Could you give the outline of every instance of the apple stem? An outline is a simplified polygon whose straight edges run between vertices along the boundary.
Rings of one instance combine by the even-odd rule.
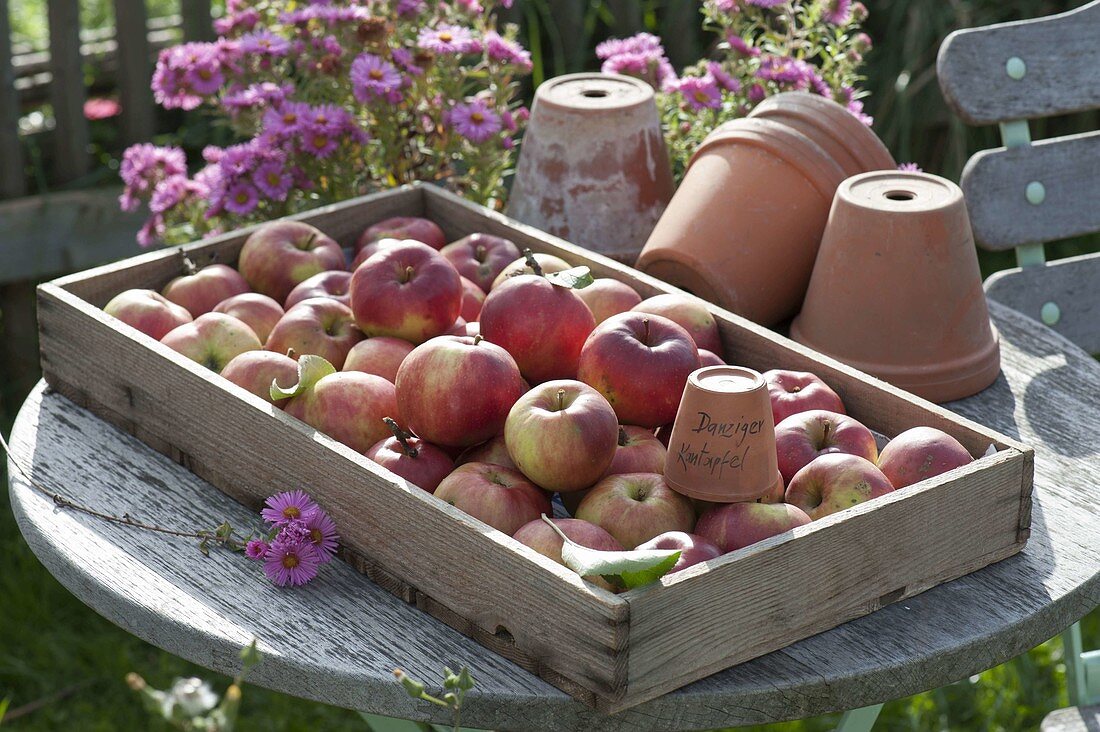
[[[620,424],[618,431],[618,446],[626,446],[628,440],[628,436],[626,432],[624,427]]]
[[[308,250],[316,239],[317,237],[317,232],[312,232],[305,241],[303,246],[301,248],[304,250]]]
[[[186,275],[194,275],[199,270],[195,264],[181,248],[179,252],[185,276]]]
[[[532,252],[528,247],[523,250],[524,257],[528,267],[530,267],[536,276],[544,276],[544,271]]]
[[[475,251],[475,257],[478,262],[484,263],[487,252],[484,245],[478,245]]]
[[[288,348],[286,355],[290,358],[296,360],[297,354],[294,348]]]
[[[414,268],[409,264],[405,269],[403,283],[407,283],[412,279],[414,272]]]
[[[558,411],[563,411],[565,407],[564,402],[565,395],[566,393],[564,388],[559,388],[557,391],[557,397]]]
[[[405,455],[410,458],[416,458],[420,451],[408,444],[408,438],[413,437],[412,433],[407,432],[400,427],[396,421],[387,416],[383,420],[394,436],[398,440]]]
[[[484,337],[479,333],[480,334],[476,334],[473,338],[473,345],[478,345],[483,339],[484,341]]]
[[[648,317],[643,319],[644,334],[643,339],[644,337],[643,343],[648,346],[650,338],[650,321]]]
[[[829,439],[833,426],[833,422],[826,420],[823,425],[823,435],[822,439],[823,443],[827,443]]]

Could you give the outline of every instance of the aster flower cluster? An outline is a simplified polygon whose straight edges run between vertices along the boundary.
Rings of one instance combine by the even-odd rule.
[[[334,522],[304,491],[298,490],[274,495],[267,499],[260,516],[271,525],[267,537],[249,540],[244,548],[247,558],[263,563],[265,573],[272,582],[280,586],[305,584],[315,577],[321,564],[329,562],[335,554],[339,540]]]
[[[238,142],[226,148],[207,148],[189,176],[185,155],[179,148],[136,145],[125,152],[121,168],[125,189],[119,204],[131,212],[145,203],[151,214],[138,236],[140,244],[182,242],[389,187],[420,180],[442,182],[479,203],[500,207],[515,144],[528,112],[518,104],[518,79],[531,71],[531,55],[516,41],[517,27],[498,28],[492,12],[497,1],[510,6],[510,0],[372,0],[314,0],[294,4],[270,3],[263,0],[227,0],[225,15],[214,23],[220,38],[213,43],[188,43],[161,50],[151,83],[156,98],[164,108],[188,110],[207,107],[224,118]]]
[[[704,28],[718,35],[714,54],[677,74],[669,62],[659,38],[648,33],[602,42],[596,50],[604,72],[626,74],[644,79],[656,89],[676,178],[681,177],[694,150],[710,130],[723,121],[744,116],[767,96],[786,91],[806,91],[834,99],[869,126],[873,120],[863,112],[860,70],[864,54],[872,48],[870,38],[858,28],[868,14],[864,4],[850,0],[704,0],[702,6]]]

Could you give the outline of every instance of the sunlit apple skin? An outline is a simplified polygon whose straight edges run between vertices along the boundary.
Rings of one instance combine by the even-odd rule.
[[[663,474],[667,450],[654,433],[652,429],[630,425],[620,426],[615,454],[610,465],[603,475],[634,473],[659,473]]]
[[[634,311],[663,316],[680,325],[691,335],[698,348],[703,348],[721,357],[723,350],[716,321],[703,300],[686,295],[667,293],[648,298],[632,308]]]
[[[483,233],[473,233],[443,247],[439,252],[450,261],[461,275],[474,283],[483,291],[487,291],[491,288],[496,277],[510,264],[522,256],[519,249],[511,240]]]
[[[297,362],[286,355],[264,350],[255,350],[240,354],[232,359],[221,371],[221,376],[264,400],[282,409],[290,399],[271,400],[270,389],[273,381],[283,388],[290,388],[298,381]]]
[[[749,502],[716,504],[701,515],[695,528],[695,533],[710,541],[724,552],[734,551],[800,526],[810,524],[811,518],[800,508],[785,503],[771,504]]]
[[[631,286],[612,278],[595,278],[591,284],[576,291],[591,311],[597,324],[601,323],[613,315],[629,311],[636,305],[643,301],[641,297]]]
[[[193,318],[187,309],[172,302],[159,293],[145,289],[131,289],[116,295],[104,308],[104,312],[159,341],[169,332],[177,327],[191,322]]]
[[[577,508],[575,518],[592,522],[604,528],[626,548],[632,549],[660,534],[670,531],[692,532],[695,524],[695,513],[690,499],[672,490],[661,475],[650,472],[608,476],[593,486]]]
[[[785,492],[785,503],[799,507],[815,520],[893,491],[894,487],[878,467],[866,459],[853,455],[833,453],[819,456],[800,470],[792,478]]]
[[[725,361],[714,353],[701,347],[698,351],[699,355],[700,367],[719,365],[726,365]]]
[[[401,364],[415,346],[407,341],[397,338],[380,336],[364,339],[353,345],[346,357],[342,371],[359,371],[380,376],[391,382],[396,382],[397,373]]]
[[[338,372],[319,379],[310,389],[291,399],[285,408],[286,412],[360,453],[364,453],[375,444],[392,434],[382,419],[389,416],[404,426],[397,405],[393,384],[378,376],[359,372]]]
[[[218,373],[235,357],[247,351],[258,350],[262,347],[258,338],[249,326],[234,317],[219,313],[208,313],[201,315],[192,322],[181,325],[166,334],[161,340],[163,344],[192,360]]]
[[[410,450],[406,451],[399,440],[393,435],[375,444],[364,453],[367,457],[413,484],[430,493],[434,493],[440,482],[453,471],[455,465],[453,460],[441,449],[416,437],[407,438],[406,443]]]
[[[930,427],[920,426],[902,432],[886,445],[879,456],[878,467],[897,490],[973,462],[973,458],[963,445],[950,435],[940,430]]]
[[[368,243],[384,238],[407,239],[419,241],[437,250],[441,249],[446,243],[446,238],[444,233],[438,225],[428,219],[417,217],[391,217],[370,226],[365,229],[356,242],[355,249],[356,254]]]
[[[480,462],[494,464],[514,469],[518,469],[508,452],[503,434],[498,434],[483,443],[469,447],[460,454],[456,461],[459,465],[471,462]]]
[[[611,463],[617,450],[618,422],[614,411],[606,399],[590,386],[574,380],[553,380],[535,387],[519,398],[509,412],[504,428],[505,443],[512,459],[521,472],[542,488],[563,493],[587,488],[597,482],[604,474]]]
[[[690,566],[716,558],[725,552],[709,540],[695,533],[688,533],[677,531],[670,531],[659,535],[635,547],[640,550],[680,550],[681,554],[675,565],[669,570],[669,574],[677,572]]]
[[[621,423],[654,428],[672,422],[675,418],[688,376],[699,367],[698,350],[689,333],[676,323],[662,316],[632,311],[613,316],[595,328],[584,345],[578,365],[578,378],[601,392],[613,406]]]
[[[407,241],[377,252],[355,270],[351,283],[351,308],[361,330],[368,336],[387,336],[400,338],[418,344],[447,331],[459,315],[462,296],[460,277],[452,265],[430,246],[416,242]]]
[[[762,374],[767,384],[772,408],[774,424],[777,424],[793,414],[811,410],[825,410],[846,415],[844,404],[838,395],[821,379],[812,373],[786,370],[770,370]]]
[[[371,256],[379,251],[412,241],[417,241],[414,239],[383,238],[368,243],[358,250],[354,256],[352,263],[349,269],[353,272],[364,262]]]
[[[462,291],[463,291],[461,307],[459,316],[468,322],[477,321],[479,317],[482,306],[486,297],[486,293],[477,285],[465,277],[461,277]]]
[[[622,551],[623,547],[618,541],[603,529],[589,522],[576,519],[564,519],[554,518],[550,520],[572,541],[586,547],[602,551]],[[524,525],[514,533],[514,539],[560,564],[564,564],[562,557],[563,540],[541,517]],[[584,576],[584,579],[610,591],[615,588],[601,576]]]
[[[331,298],[319,297],[303,301],[288,310],[270,333],[265,349],[284,354],[292,348],[299,356],[309,354],[322,356],[337,369],[341,369],[351,348],[363,338],[348,307]]]
[[[226,299],[238,294],[250,292],[251,288],[239,272],[224,264],[210,264],[190,274],[186,274],[175,278],[166,285],[162,292],[167,299],[186,308],[194,317],[213,311],[216,305]]]
[[[346,265],[343,252],[338,243],[311,225],[301,222],[277,221],[262,225],[249,236],[242,247],[238,263],[238,269],[251,288],[283,303],[295,286],[320,272],[345,269]]]
[[[396,384],[398,404],[409,428],[420,437],[437,445],[449,447],[465,447],[481,443],[502,432],[510,410],[527,389],[513,358],[502,348],[483,339],[460,336],[440,336],[417,347],[404,360],[398,370]]]
[[[271,331],[284,315],[284,309],[273,299],[265,295],[258,293],[247,292],[230,297],[216,305],[212,312],[222,313],[235,317],[250,326],[262,343],[266,343]]]
[[[435,496],[511,537],[524,525],[553,511],[549,496],[517,471],[497,465],[473,462],[459,466],[440,483],[435,492]]]
[[[350,308],[350,296],[349,292],[351,276],[351,272],[340,270],[332,270],[319,273],[298,284],[287,297],[283,306],[285,310],[289,310],[295,305],[305,300],[317,297],[325,297],[333,299]]]
[[[875,464],[878,456],[877,445],[873,434],[861,423],[846,415],[824,410],[811,410],[794,414],[780,422],[775,428],[778,465],[785,485],[789,485],[793,475],[819,455],[834,453],[844,453],[859,456]]]
[[[520,257],[507,265],[493,281],[488,290],[490,292],[498,287],[510,278],[526,274],[534,274],[527,262],[526,257]],[[544,274],[566,270],[572,267],[569,263],[554,255],[539,253],[533,253],[534,257]]]
[[[520,275],[510,279],[490,292],[482,306],[479,320],[481,335],[504,348],[515,358],[522,374],[531,384],[555,379],[572,379],[576,377],[579,357],[586,340],[596,324],[591,312],[573,289],[554,285],[544,277],[533,275]]]

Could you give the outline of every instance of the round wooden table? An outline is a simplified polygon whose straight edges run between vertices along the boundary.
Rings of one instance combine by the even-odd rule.
[[[994,565],[613,716],[603,716],[371,583],[340,561],[326,567],[317,580],[299,589],[278,589],[266,581],[258,567],[240,556],[216,549],[205,559],[193,543],[112,524],[61,508],[23,482],[9,465],[11,503],[23,535],[44,565],[78,598],[128,631],[168,651],[229,675],[239,668],[238,651],[257,637],[265,661],[248,676],[248,682],[336,705],[406,719],[449,721],[447,711],[409,698],[391,676],[396,666],[438,688],[442,666],[469,666],[478,683],[463,709],[463,725],[500,730],[682,730],[769,722],[867,706],[954,682],[1007,660],[1052,637],[1100,603],[1100,365],[1048,328],[993,302],[990,310],[1002,337],[1003,374],[991,388],[948,407],[1035,448],[1035,486],[1031,540],[1021,553]],[[258,517],[189,472],[40,384],[23,405],[12,434],[13,459],[30,470],[36,481],[85,505],[171,527],[212,528],[226,519],[237,529],[259,528]]]

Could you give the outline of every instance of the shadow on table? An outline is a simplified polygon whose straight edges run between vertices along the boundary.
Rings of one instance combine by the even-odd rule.
[[[1069,358],[1066,364],[1041,372],[1028,384],[1023,397],[1024,410],[1032,442],[1041,441],[1060,454],[1073,458],[1086,457],[1100,452],[1100,436],[1096,431],[1096,419],[1100,417],[1100,364],[1090,360],[1082,364],[1079,359]],[[1059,398],[1070,397],[1079,402],[1084,400],[1087,406],[1075,405],[1075,410],[1081,416],[1093,416],[1092,420],[1076,419],[1058,406]]]

